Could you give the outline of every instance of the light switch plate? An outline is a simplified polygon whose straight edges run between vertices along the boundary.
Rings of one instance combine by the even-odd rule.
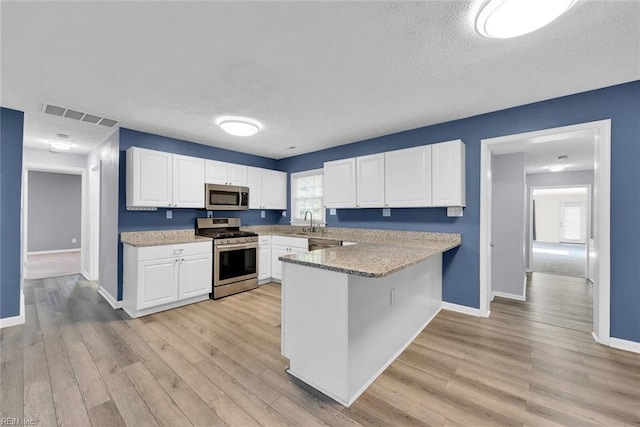
[[[389,208],[383,208],[382,211],[382,216],[385,217],[390,217],[391,215],[391,209]]]
[[[167,210],[166,213],[166,218],[168,219],[172,219],[172,210]]]
[[[261,218],[265,218],[266,214],[265,216],[265,211],[263,211],[265,210],[261,211],[260,216]]]
[[[336,214],[336,208],[330,208],[330,215],[335,216]]]

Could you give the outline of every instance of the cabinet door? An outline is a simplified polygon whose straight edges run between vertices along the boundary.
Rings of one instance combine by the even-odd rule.
[[[205,167],[206,171],[205,175],[206,183],[219,184],[228,184],[228,163],[212,160],[206,160]]]
[[[178,300],[178,277],[177,258],[170,258],[168,259],[141,261],[139,264],[139,274],[137,306],[137,310],[149,308],[173,302]]]
[[[329,162],[325,162],[323,171],[324,175],[323,179],[324,183],[324,200],[326,208],[352,208],[356,207],[356,158],[350,158]]]
[[[258,262],[258,279],[261,280],[268,279],[272,277],[271,272],[272,263],[271,258],[271,245],[264,245],[259,247],[258,252],[259,259]]]
[[[249,209],[258,209],[262,208],[262,171],[260,168],[252,167],[248,167],[247,174],[247,185],[249,189]]]
[[[229,184],[237,186],[247,186],[248,180],[248,167],[243,165],[231,164],[227,164],[228,172],[228,180]]]
[[[465,144],[460,140],[446,142],[432,145],[432,172],[433,206],[466,206],[465,187]]]
[[[287,193],[286,189],[287,179],[287,173],[273,170],[262,169],[262,207],[265,209],[270,209],[287,210]]]
[[[290,254],[286,247],[277,245],[272,245],[271,252],[271,277],[278,280],[282,280],[282,262],[278,258],[283,255]]]
[[[168,153],[137,148],[131,148],[127,150],[127,175],[126,179],[127,193],[126,195],[128,207],[169,207],[172,202],[172,155]]]
[[[181,257],[179,263],[179,292],[178,296],[180,300],[184,299],[207,294],[212,292],[212,254],[206,254],[194,255]]]
[[[384,184],[385,180],[384,171],[384,153],[365,156],[357,157],[356,162],[357,180],[357,207],[365,208],[366,207],[383,207],[385,202],[384,195]]]
[[[205,192],[204,188],[205,178],[205,163],[204,159],[177,155],[173,155],[173,206],[178,207],[204,208],[204,200]]]
[[[431,146],[421,146],[413,148],[388,152],[385,153],[385,206],[392,207],[431,207]]]

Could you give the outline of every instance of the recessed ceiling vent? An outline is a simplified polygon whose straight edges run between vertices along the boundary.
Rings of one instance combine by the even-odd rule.
[[[118,122],[118,121],[87,113],[53,105],[46,103],[42,103],[41,111],[45,113],[57,116],[99,125],[107,127],[114,127]]]

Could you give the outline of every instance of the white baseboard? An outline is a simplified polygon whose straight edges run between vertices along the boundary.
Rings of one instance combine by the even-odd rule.
[[[526,300],[524,296],[520,295],[513,294],[495,291],[493,291],[492,294],[492,298],[498,297],[510,299],[520,301],[524,301]]]
[[[101,286],[100,285],[98,292],[114,309],[118,309],[122,307],[122,301],[117,301],[106,289]]]
[[[90,281],[91,281],[89,273],[85,270],[83,270],[79,273],[84,277],[85,280]]]
[[[55,250],[43,251],[39,251],[27,252],[27,255],[35,255],[52,254],[61,253],[80,252],[82,248],[76,248],[74,249]]]
[[[636,342],[617,338],[610,337],[609,342],[609,346],[614,348],[628,351],[636,353],[640,353],[640,342]]]
[[[25,323],[25,308],[24,293],[21,293],[20,302],[20,310],[19,315],[11,317],[5,318],[0,319],[0,329],[13,326],[20,325]]]
[[[442,309],[443,309],[460,313],[477,317],[483,317],[480,310],[481,309],[456,304],[442,301]]]

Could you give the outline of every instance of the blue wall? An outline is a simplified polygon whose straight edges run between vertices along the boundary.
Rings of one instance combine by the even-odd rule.
[[[270,169],[277,169],[277,161],[269,158],[256,156],[190,142],[122,128],[120,132],[119,183],[119,201],[118,228],[119,232],[170,229],[194,229],[196,218],[206,216],[206,211],[202,209],[195,209],[171,208],[173,219],[166,219],[166,209],[159,209],[155,211],[126,211],[126,150],[132,146],[191,156],[216,160]],[[278,222],[281,217],[281,211],[265,211],[265,218],[260,218],[260,210],[250,210],[246,211],[214,211],[214,217],[240,217],[242,225],[274,224]],[[118,300],[122,299],[122,244],[119,244],[118,267]]]
[[[393,209],[391,218],[382,218],[380,209],[338,210],[337,216],[327,216],[328,226],[361,227],[425,231],[459,232],[463,234],[463,245],[456,250],[446,253],[444,257],[443,297],[445,301],[479,308],[480,141],[488,138],[606,119],[612,119],[611,282],[611,336],[640,343],[640,230],[637,219],[640,208],[640,191],[636,188],[640,180],[640,80],[629,83],[541,102],[381,137],[281,160],[277,163],[279,168],[290,173],[322,167],[324,161],[357,156],[462,138],[466,145],[466,173],[467,205],[462,218],[447,218],[445,208],[405,209]],[[282,218],[284,224],[290,218]]]
[[[21,193],[22,171],[23,131],[23,113],[21,112],[0,107],[0,319],[20,315],[20,283],[21,273],[20,269],[21,247]]]

